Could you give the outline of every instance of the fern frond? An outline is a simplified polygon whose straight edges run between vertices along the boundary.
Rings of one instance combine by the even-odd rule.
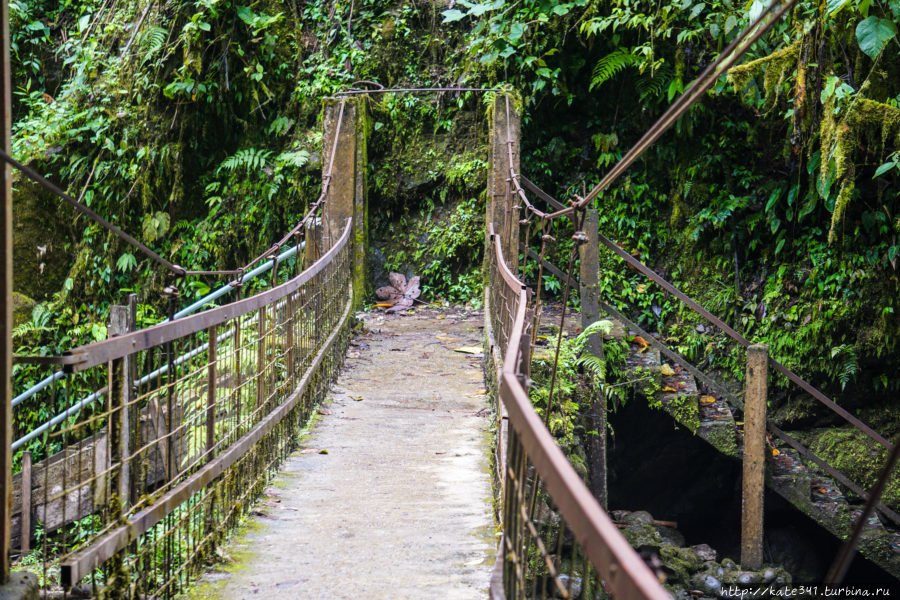
[[[227,158],[221,163],[216,172],[219,174],[223,171],[232,172],[239,170],[254,171],[262,169],[266,164],[273,152],[269,150],[249,148],[240,150],[233,155]]]
[[[151,26],[146,29],[141,38],[140,47],[143,53],[142,63],[146,62],[162,48],[168,36],[168,30],[157,26]]]
[[[669,64],[663,64],[658,68],[649,76],[642,77],[638,79],[635,85],[640,99],[643,103],[649,99],[661,98],[675,72]]]
[[[599,60],[595,65],[592,72],[592,78],[589,90],[593,90],[612,78],[618,73],[627,67],[636,65],[641,62],[641,58],[624,49],[617,49]]]
[[[576,360],[576,365],[583,368],[587,372],[591,374],[596,378],[602,381],[605,379],[606,373],[606,361],[597,356],[592,354],[584,354]]]
[[[275,160],[281,166],[303,167],[307,164],[310,156],[309,152],[305,150],[300,150],[296,151],[290,151],[279,154]]]

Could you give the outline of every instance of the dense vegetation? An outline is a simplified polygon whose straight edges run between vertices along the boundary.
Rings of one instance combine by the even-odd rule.
[[[125,0],[15,0],[11,3],[15,72],[15,154],[68,188],[73,194],[183,267],[234,267],[263,250],[295,221],[318,192],[322,141],[317,122],[322,97],[365,79],[396,87],[435,85],[508,86],[521,95],[524,115],[523,172],[562,199],[594,183],[671,101],[763,7],[761,1],[680,0],[653,2],[635,0],[390,2],[375,0],[180,0],[146,5]],[[774,356],[809,377],[890,435],[898,426],[889,403],[900,390],[898,373],[900,226],[900,0],[825,0],[802,3],[598,202],[603,232],[640,256],[753,340],[770,342]],[[434,95],[372,95],[369,179],[375,266],[414,271],[423,276],[429,298],[478,302],[485,171],[485,95],[459,93]],[[39,275],[26,256],[45,231],[22,230],[28,250],[17,256],[17,289],[39,304],[21,319],[15,342],[24,353],[55,353],[103,335],[106,309],[130,290],[138,291],[143,323],[155,322],[164,311],[160,290],[171,281],[156,266],[24,182],[19,182],[17,212],[52,208],[55,242]],[[740,377],[742,357],[731,345],[701,329],[695,317],[608,255],[601,259],[608,296],[670,338],[690,357]],[[783,393],[773,402],[779,419],[813,423],[820,415],[810,401]],[[198,297],[218,281],[195,278],[176,282],[185,298]],[[39,376],[22,366],[17,374],[23,384]],[[550,293],[560,286],[548,275]]]

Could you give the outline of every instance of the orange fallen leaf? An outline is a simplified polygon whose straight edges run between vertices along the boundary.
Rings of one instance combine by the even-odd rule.
[[[383,308],[389,308],[393,306],[393,304],[387,303],[378,303],[373,305],[376,307]]]
[[[674,392],[678,391],[676,389],[669,386],[666,386],[662,388],[662,392]]]
[[[773,457],[778,456],[782,453],[776,448],[772,448],[772,455]]]
[[[703,403],[712,403],[716,402],[716,400],[713,396],[705,395],[700,397],[700,402]]]
[[[640,336],[636,336],[633,338],[633,342],[639,345],[643,348],[645,348],[649,347],[650,343]]]

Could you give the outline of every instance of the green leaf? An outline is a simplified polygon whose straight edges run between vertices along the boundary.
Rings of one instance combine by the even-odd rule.
[[[248,7],[244,6],[239,6],[236,8],[236,12],[239,18],[247,24],[252,26],[253,21],[256,16]]]
[[[447,23],[459,21],[465,17],[465,13],[456,9],[452,9],[441,12],[444,18],[442,22]]]
[[[850,0],[827,0],[826,9],[829,14],[833,14],[837,12],[848,4]]]
[[[873,179],[887,172],[893,168],[898,167],[898,163],[894,162],[886,162],[878,167],[875,172]]]
[[[886,45],[897,33],[897,26],[891,21],[875,16],[870,16],[859,23],[856,29],[856,34],[860,49],[874,60]]]
[[[86,14],[79,18],[78,25],[79,33],[84,32],[88,27],[90,23],[91,18],[92,14]]]
[[[516,22],[511,25],[508,40],[511,44],[519,41],[522,37],[525,31],[527,26],[523,23]]]
[[[726,20],[725,25],[725,33],[727,34],[734,29],[737,24],[737,20],[734,15],[730,15]]]
[[[137,261],[133,254],[125,252],[121,255],[118,260],[116,264],[117,270],[121,272],[127,272],[131,270],[137,266]]]

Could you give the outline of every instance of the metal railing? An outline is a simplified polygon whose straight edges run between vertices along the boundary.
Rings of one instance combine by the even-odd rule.
[[[598,242],[623,261],[633,270],[641,274],[680,301],[689,309],[745,349],[751,345],[750,341],[661,276],[610,239],[598,232]],[[601,301],[602,309],[640,335],[666,357],[681,366],[736,409],[743,410],[743,403],[739,395],[730,391],[712,376],[700,370],[685,358],[674,351],[611,305]],[[886,438],[841,406],[831,398],[773,357],[769,357],[768,362],[772,369],[784,377],[848,424],[890,452],[894,446]],[[770,421],[766,423],[768,431],[818,467],[863,500],[868,500],[870,494],[849,476],[830,464]],[[517,174],[515,180],[521,180],[523,186],[555,208],[565,206],[525,177]],[[528,248],[522,248],[526,255],[539,262],[549,271],[565,281],[569,275]],[[900,514],[879,502],[875,508],[886,518],[896,525],[900,525]],[[525,197],[525,191],[517,187],[517,192]],[[571,284],[578,285],[578,281],[573,278]]]
[[[333,247],[302,273],[275,287],[245,299],[136,332],[122,332],[106,340],[71,350],[62,357],[71,376],[45,387],[46,402],[53,406],[67,405],[85,389],[102,390],[106,402],[79,402],[48,425],[41,435],[48,457],[29,466],[27,490],[17,474],[11,537],[23,544],[22,514],[35,517],[35,535],[41,545],[29,557],[38,564],[45,590],[89,584],[116,598],[172,597],[183,589],[231,527],[244,515],[279,461],[294,448],[296,438],[341,361],[346,344],[352,304],[350,257],[352,220],[348,220],[342,236]]]
[[[496,570],[491,587],[491,598],[593,598],[595,593],[605,590],[617,598],[670,598],[656,576],[628,543],[578,475],[532,406],[527,389],[530,369],[533,314],[528,306],[532,294],[530,289],[511,272],[504,258],[500,236],[488,224],[490,273],[486,318],[503,360],[498,378],[500,399],[508,416],[508,425],[505,460],[501,460],[503,483],[501,518],[503,533]]]

